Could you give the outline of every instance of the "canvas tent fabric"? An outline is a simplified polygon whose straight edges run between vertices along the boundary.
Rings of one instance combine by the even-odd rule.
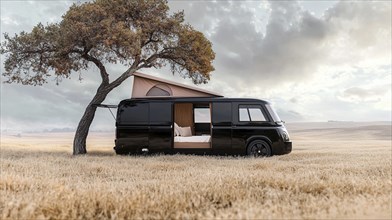
[[[160,97],[221,97],[223,96],[206,90],[205,90],[166,80],[156,77],[141,73],[137,72],[132,75],[134,75],[134,79],[132,93],[132,98],[137,98]]]

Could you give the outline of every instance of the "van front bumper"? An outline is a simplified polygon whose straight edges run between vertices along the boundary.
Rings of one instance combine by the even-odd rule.
[[[285,154],[287,154],[291,152],[292,150],[292,142],[284,142],[285,146]]]
[[[277,143],[272,149],[273,153],[273,155],[281,155],[290,153],[292,150],[292,142],[281,142]]]

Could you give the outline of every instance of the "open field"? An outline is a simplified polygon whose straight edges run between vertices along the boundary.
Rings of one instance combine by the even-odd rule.
[[[113,134],[103,133],[92,133],[89,138],[88,155],[75,157],[71,156],[72,133],[24,134],[20,137],[2,134],[1,144],[0,203],[0,219],[32,219],[36,218],[89,219],[145,218],[154,219],[181,218],[193,219],[198,218],[208,219],[215,218],[227,219],[294,218],[343,218],[390,219],[392,215],[392,168],[391,123],[339,123],[312,123],[288,124],[288,128],[294,144],[292,153],[288,155],[262,158],[174,155],[162,155],[143,157],[116,156],[113,152]]]

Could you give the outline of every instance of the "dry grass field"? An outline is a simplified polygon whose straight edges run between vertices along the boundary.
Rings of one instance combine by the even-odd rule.
[[[71,156],[72,133],[33,134],[23,134],[20,138],[3,133],[1,138],[0,219],[178,219],[303,219],[349,218],[354,219],[390,219],[392,215],[391,123],[303,123],[287,125],[294,143],[293,152],[289,155],[260,158],[182,155],[128,156],[117,156],[112,152],[113,134],[92,133],[89,138],[88,155],[75,157]]]

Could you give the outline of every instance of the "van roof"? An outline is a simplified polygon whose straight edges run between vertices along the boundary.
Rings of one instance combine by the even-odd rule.
[[[123,103],[139,101],[137,102],[154,102],[159,101],[178,102],[257,102],[265,104],[271,104],[267,101],[258,99],[250,98],[234,98],[214,97],[156,97],[152,98],[134,98],[122,100],[119,105]]]

